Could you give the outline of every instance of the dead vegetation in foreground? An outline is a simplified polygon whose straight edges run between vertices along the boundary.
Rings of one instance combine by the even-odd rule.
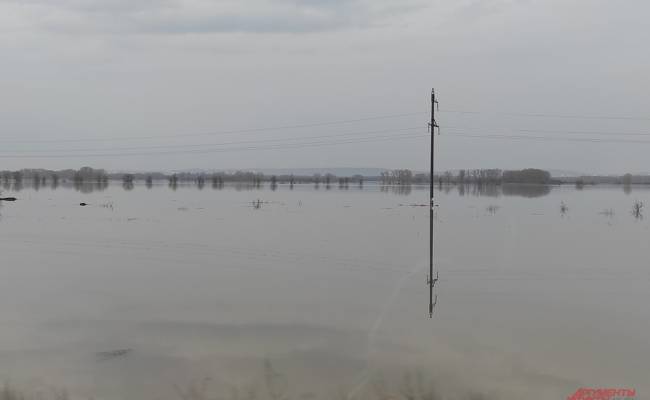
[[[216,379],[208,378],[196,379],[184,384],[172,384],[170,388],[169,399],[182,400],[496,400],[497,397],[467,390],[463,393],[444,394],[440,390],[436,382],[421,371],[404,373],[399,379],[392,381],[386,380],[382,374],[376,374],[364,384],[349,388],[340,387],[327,394],[318,394],[313,392],[292,390],[290,381],[286,375],[278,371],[268,359],[264,363],[262,378],[247,384],[216,384]],[[64,389],[36,390],[37,391],[20,390],[6,382],[0,392],[0,400],[71,400],[82,399],[95,400],[101,397],[78,397]],[[162,397],[151,397],[158,400]]]
[[[422,372],[406,373],[396,382],[390,382],[379,374],[370,379],[363,387],[347,388],[340,387],[327,395],[320,395],[309,391],[297,392],[292,390],[287,376],[277,371],[269,360],[264,363],[264,375],[261,382],[241,385],[227,385],[220,393],[227,393],[221,396],[210,390],[213,380],[209,378],[192,381],[184,386],[174,385],[175,394],[179,400],[335,400],[496,400],[496,397],[482,393],[467,391],[463,393],[443,394],[438,388],[433,379],[429,378]]]

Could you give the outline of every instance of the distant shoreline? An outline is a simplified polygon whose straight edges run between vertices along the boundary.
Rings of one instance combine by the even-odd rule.
[[[228,182],[259,184],[263,182],[274,184],[301,184],[305,183],[346,186],[373,182],[388,185],[428,185],[431,177],[426,173],[419,173],[406,169],[385,170],[377,174],[375,170],[372,175],[350,174],[354,169],[342,169],[349,174],[342,175],[314,173],[310,175],[297,173],[267,174],[246,170],[230,172],[208,172],[200,171],[169,173],[157,172],[109,172],[105,170],[88,167],[83,167],[78,170],[71,169],[57,170],[35,169],[24,169],[13,171],[0,171],[0,183],[5,185],[27,182],[43,185],[55,185],[65,182],[72,182],[76,184],[93,183],[104,183],[118,181],[128,184],[139,182],[151,183],[155,181],[166,181],[173,185],[183,183],[192,182],[201,185],[208,183],[214,185],[221,185]],[[518,183],[516,184],[574,185],[578,187],[603,184],[618,185],[650,185],[650,175],[637,175],[627,174],[619,176],[609,175],[552,176],[550,172],[540,169],[529,168],[520,170],[478,169],[450,171],[442,171],[434,175],[434,183],[438,185],[445,184],[472,184],[485,185]]]

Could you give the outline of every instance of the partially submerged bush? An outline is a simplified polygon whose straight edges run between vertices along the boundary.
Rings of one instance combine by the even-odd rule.
[[[632,215],[637,219],[642,219],[643,217],[642,210],[643,212],[644,203],[638,200],[633,204],[632,213]]]

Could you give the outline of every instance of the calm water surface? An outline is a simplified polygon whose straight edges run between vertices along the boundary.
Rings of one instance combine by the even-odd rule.
[[[243,400],[386,398],[433,392],[450,399],[564,399],[582,386],[637,388],[638,398],[650,398],[650,219],[637,218],[630,213],[635,200],[645,201],[650,216],[650,191],[644,188],[598,187],[508,187],[488,189],[445,187],[437,191],[436,258],[440,276],[434,319],[428,319],[428,213],[426,188],[338,187],[316,189],[311,185],[246,190],[227,186],[222,189],[183,187],[173,190],[162,184],[125,190],[118,183],[100,191],[80,191],[63,187],[3,191],[3,196],[17,196],[18,202],[0,204],[0,379],[34,393],[48,393],[65,387],[72,398],[125,399],[233,398]],[[129,349],[127,354],[104,358],[97,353]]]

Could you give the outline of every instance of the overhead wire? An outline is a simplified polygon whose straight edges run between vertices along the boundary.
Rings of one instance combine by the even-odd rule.
[[[441,109],[440,112],[463,114],[482,114],[499,115],[519,117],[544,118],[569,119],[603,120],[620,120],[643,121],[650,121],[650,117],[622,115],[590,115],[568,114],[544,113],[511,112],[495,111],[459,110],[461,109]]]
[[[568,135],[584,135],[607,136],[619,137],[628,136],[650,136],[650,132],[615,132],[611,131],[607,132],[603,131],[583,130],[568,130],[546,129],[541,129],[537,128],[533,129],[511,128],[512,132],[546,133]],[[446,130],[466,130],[479,129],[483,130],[484,128],[455,126],[446,125],[442,128]]]
[[[62,143],[85,142],[107,142],[121,140],[152,140],[172,138],[181,138],[207,136],[249,133],[278,130],[296,129],[327,126],[356,123],[377,120],[390,119],[427,114],[424,112],[410,112],[408,113],[401,113],[371,116],[367,117],[326,121],[315,122],[311,123],[293,124],[225,130],[209,132],[161,135],[137,135],[102,137],[68,138],[52,139],[8,139],[0,140],[0,143]],[[627,120],[650,121],[650,117],[613,115],[590,115],[518,112],[488,111],[453,109],[443,109],[439,112],[463,114],[482,114],[501,115],[521,117],[546,118],[577,119],[616,120]]]
[[[0,158],[75,157],[101,157],[180,154],[194,154],[233,151],[276,150],[309,147],[313,147],[394,140],[407,138],[428,137],[428,135],[397,135],[375,136],[347,139],[351,136],[368,135],[422,129],[418,127],[407,127],[334,134],[327,134],[297,137],[271,138],[210,143],[191,143],[156,145],[111,147],[107,148],[40,149],[0,151]],[[638,144],[650,144],[650,140],[641,140],[622,138],[620,136],[650,136],[650,132],[609,132],[584,130],[512,129],[520,133],[544,133],[570,135],[616,136],[616,138],[588,137],[576,138],[539,135],[508,134],[499,132],[473,133],[466,127],[445,126],[442,128],[458,131],[447,136],[452,137],[505,140],[559,141],[572,142]],[[381,115],[361,118],[336,120],[299,124],[229,130],[190,134],[127,136],[107,138],[37,139],[2,140],[0,143],[44,143],[107,142],[119,140],[140,140],[178,138],[247,133],[348,124],[376,120],[405,117],[426,114],[423,112],[405,113]],[[504,112],[489,112],[490,114],[509,115],[521,117],[596,119],[635,120],[650,120],[648,117],[630,116],[616,116],[612,115],[602,116],[566,114]],[[446,109],[441,112],[468,114],[484,114],[484,111]],[[339,138],[345,139],[332,141],[304,142],[305,140]],[[247,144],[255,145],[242,147],[226,147]],[[93,154],[75,154],[88,151]]]
[[[283,150],[301,148],[330,146],[335,145],[359,143],[364,143],[380,141],[387,141],[422,138],[429,138],[428,134],[402,134],[398,135],[390,135],[362,138],[349,139],[336,141],[325,141],[275,145],[222,148],[212,149],[178,150],[147,152],[125,153],[104,153],[80,154],[0,154],[0,158],[62,158],[113,157],[136,156],[164,155],[185,154],[200,154],[219,153],[237,151],[270,150]]]
[[[378,120],[398,118],[426,114],[423,112],[412,112],[410,113],[403,113],[382,115],[351,119],[335,120],[310,123],[288,125],[248,128],[198,133],[182,134],[160,135],[136,136],[131,135],[127,136],[108,137],[100,138],[72,138],[50,139],[19,139],[1,140],[0,143],[60,143],[112,141],[123,140],[141,140],[194,137],[248,133],[253,133],[267,131],[295,129],[339,125]]]
[[[138,146],[101,148],[62,149],[28,150],[4,151],[0,150],[0,153],[29,153],[48,153],[65,151],[70,152],[114,151],[147,150],[174,148],[172,149],[185,148],[195,148],[215,146],[224,146],[242,144],[249,144],[268,143],[290,141],[288,142],[310,139],[344,137],[382,133],[406,131],[411,130],[422,130],[422,126],[414,127],[396,128],[376,130],[351,132],[335,134],[330,134],[294,137],[283,138],[263,139],[209,143],[187,144],[158,145],[152,146]]]
[[[394,132],[421,129],[420,127],[407,127],[372,131],[355,132],[340,134],[319,135],[315,136],[237,141],[214,143],[151,146],[111,148],[46,150],[37,150],[0,152],[0,158],[31,158],[106,157],[141,156],[183,154],[197,154],[216,153],[236,151],[280,150],[348,144],[419,138],[428,138],[429,134],[400,134],[376,135],[376,133]],[[447,137],[474,138],[481,139],[550,142],[607,143],[620,144],[650,144],[650,140],[594,138],[557,137],[534,135],[518,135],[495,133],[474,134],[470,132],[461,131],[447,135]],[[261,145],[238,147],[224,147],[241,144],[257,144],[259,143],[267,143],[267,145]],[[373,135],[371,136],[348,138],[358,135]],[[304,140],[323,139],[318,141],[304,142]],[[165,151],[138,151],[141,150],[161,150]],[[78,154],[81,152],[92,152],[89,154]],[[339,138],[331,141],[326,139]]]
[[[493,133],[482,134],[460,133],[454,133],[447,136],[450,137],[460,137],[484,139],[513,140],[527,140],[543,142],[577,142],[621,144],[650,144],[650,140],[620,139],[592,138],[577,138],[573,137],[566,138],[562,137],[558,137],[527,135],[513,135]]]

